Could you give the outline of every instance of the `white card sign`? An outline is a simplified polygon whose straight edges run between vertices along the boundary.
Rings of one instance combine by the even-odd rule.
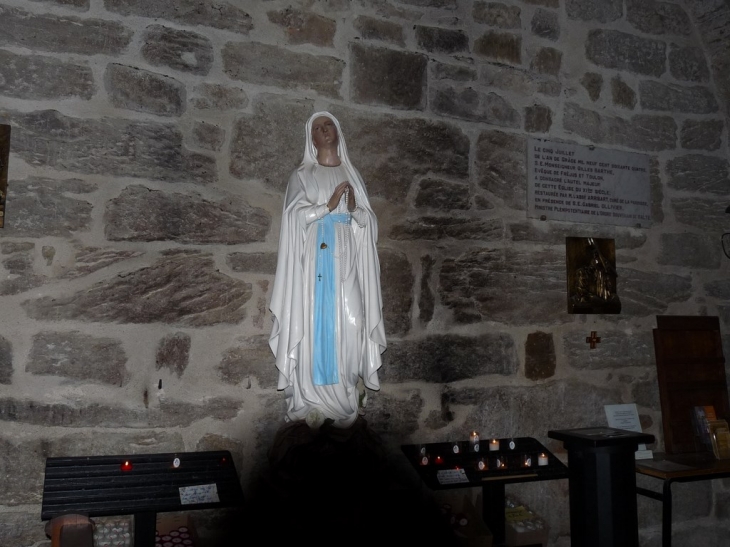
[[[559,143],[530,137],[528,141],[527,162],[527,176],[528,180],[527,201],[528,217],[541,219],[638,227],[649,227],[651,222],[650,160],[648,155],[574,144]]]
[[[217,485],[213,482],[212,484],[208,484],[183,487],[179,487],[180,502],[183,505],[209,503],[216,503],[220,502],[217,490]]]
[[[629,404],[625,404],[605,405],[604,407],[609,427],[630,431],[638,433],[642,433],[637,407],[633,402]],[[645,444],[639,444],[638,449],[635,454],[635,459],[652,459],[653,455],[652,451],[647,449]]]

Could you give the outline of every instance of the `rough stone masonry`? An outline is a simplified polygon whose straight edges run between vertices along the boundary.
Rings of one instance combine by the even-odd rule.
[[[0,0],[0,122],[12,126],[6,221],[0,239],[0,546],[48,546],[40,516],[44,461],[48,456],[231,449],[249,499],[254,500],[273,437],[283,424],[284,406],[267,340],[271,327],[268,303],[275,267],[283,193],[288,175],[302,158],[304,122],[315,109],[330,109],[343,124],[353,161],[362,172],[380,223],[379,249],[388,343],[379,392],[369,393],[365,419],[390,447],[396,465],[401,443],[465,439],[473,428],[490,437],[533,436],[564,458],[562,447],[546,438],[548,429],[604,425],[603,404],[636,402],[644,430],[655,435],[662,449],[662,428],[651,332],[657,314],[718,315],[726,332],[730,322],[730,264],[721,251],[720,234],[730,228],[729,203],[730,5],[724,0],[275,0],[246,2],[239,0]],[[529,136],[650,155],[653,224],[647,229],[542,221],[526,218],[526,144]],[[565,237],[615,239],[621,315],[567,314]],[[675,544],[721,546],[729,531],[730,485],[722,480],[675,486]],[[569,546],[567,481],[549,481],[509,489],[549,522],[551,546]],[[642,497],[639,501],[641,545],[659,546],[661,507]],[[200,514],[196,524],[207,545],[215,545],[217,517]],[[602,342],[592,351],[583,339],[597,330]]]

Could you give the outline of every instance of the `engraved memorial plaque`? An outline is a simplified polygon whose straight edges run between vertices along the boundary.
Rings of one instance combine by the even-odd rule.
[[[645,228],[651,226],[650,157],[643,154],[598,148],[590,146],[552,142],[530,137],[528,141],[527,162],[528,178],[527,201],[528,217],[539,219],[626,226]]]
[[[0,124],[0,228],[4,227],[5,215],[5,208],[7,193],[8,167],[9,159],[10,137],[11,127],[8,125],[4,125]]]

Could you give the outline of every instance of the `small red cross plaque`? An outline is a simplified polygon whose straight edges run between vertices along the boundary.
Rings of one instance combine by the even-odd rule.
[[[601,338],[597,336],[597,331],[591,331],[590,336],[586,338],[586,343],[590,343],[590,349],[594,349],[596,348],[596,344],[601,342]]]

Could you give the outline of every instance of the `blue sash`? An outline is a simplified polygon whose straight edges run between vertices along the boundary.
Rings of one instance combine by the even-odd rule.
[[[315,385],[329,385],[339,383],[336,348],[336,332],[335,325],[337,313],[336,306],[336,293],[334,253],[335,249],[335,223],[349,224],[351,215],[344,213],[342,214],[329,214],[319,220],[315,274],[314,309],[313,371],[313,380]]]

